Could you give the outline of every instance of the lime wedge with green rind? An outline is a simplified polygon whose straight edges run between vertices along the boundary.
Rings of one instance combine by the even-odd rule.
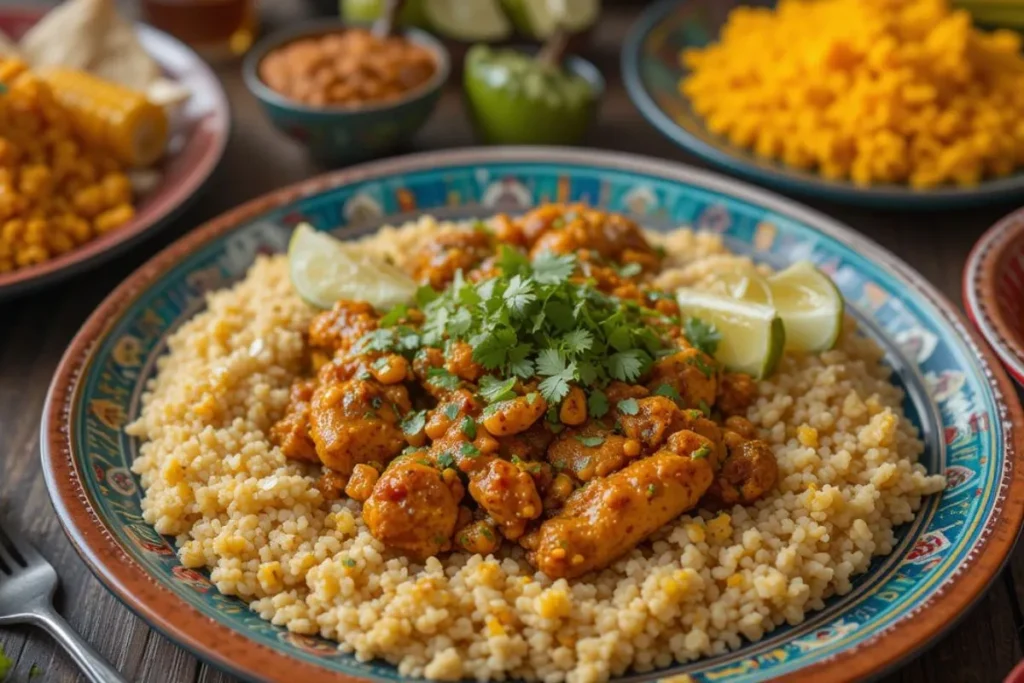
[[[300,297],[312,306],[328,310],[339,300],[352,300],[365,301],[382,310],[411,301],[417,289],[416,283],[402,271],[381,259],[370,257],[355,245],[336,239],[305,224],[300,224],[293,233],[288,247],[289,272],[292,283]]]
[[[601,0],[501,0],[506,12],[517,29],[522,33],[533,38],[543,40],[551,36],[560,24],[569,33],[581,32],[591,27],[599,19]]]
[[[492,42],[502,40],[510,36],[513,29],[512,24],[503,12],[499,0],[423,0],[424,14],[433,30],[445,37],[465,42]]]
[[[683,319],[697,318],[708,324],[713,324],[721,336],[713,355],[727,370],[747,373],[758,379],[768,376],[775,368],[785,347],[786,333],[782,320],[772,306],[739,300],[730,296],[684,288],[677,291],[676,296]]]
[[[369,23],[378,19],[383,11],[385,4],[384,0],[339,0],[339,12],[342,19],[347,23]],[[396,21],[398,25],[424,27],[429,23],[425,16],[424,7],[425,0],[406,0],[399,12]]]
[[[786,328],[786,350],[806,352],[820,352],[834,347],[840,335],[844,316],[844,303],[842,295],[831,279],[809,262],[800,261],[766,279],[771,290],[773,303]]]
[[[772,305],[773,298],[770,287],[766,279],[758,273],[752,265],[738,265],[730,270],[726,270],[715,275],[707,290],[711,292],[730,296],[734,298],[761,304]]]

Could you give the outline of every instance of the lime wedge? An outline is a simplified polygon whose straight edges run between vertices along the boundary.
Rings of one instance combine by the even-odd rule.
[[[384,9],[385,4],[384,0],[339,0],[340,17],[347,23],[370,23],[379,18]],[[396,18],[398,24],[402,26],[423,26],[427,24],[424,14],[423,4],[425,0],[406,0]]]
[[[503,4],[509,16],[519,31],[534,38],[543,40],[551,36],[559,24],[570,33],[584,31],[596,22],[600,13],[600,0],[503,0]]]
[[[418,286],[409,276],[394,266],[380,259],[368,256],[355,245],[338,240],[305,224],[301,224],[295,229],[289,244],[288,254],[290,278],[298,294],[309,304],[324,309],[331,308],[336,301],[344,299],[365,301],[380,309],[388,309],[398,304],[411,301]]]
[[[506,39],[512,32],[512,25],[501,9],[499,0],[424,0],[424,14],[434,30],[443,36],[465,42],[491,42]]]
[[[772,306],[739,300],[728,296],[684,288],[677,291],[677,301],[684,319],[698,318],[705,323],[714,325],[720,336],[714,357],[729,370],[747,373],[759,379],[768,375],[774,370],[785,345],[786,334],[783,323]]]
[[[708,288],[708,291],[755,303],[772,305],[772,293],[768,282],[752,266],[737,266],[734,270],[726,271],[715,275],[714,280]]]
[[[838,339],[841,330],[844,314],[844,302],[842,296],[831,279],[809,262],[801,261],[769,277],[767,281],[771,291],[773,304],[784,323],[786,330],[786,349],[795,351],[818,352],[832,348]]]

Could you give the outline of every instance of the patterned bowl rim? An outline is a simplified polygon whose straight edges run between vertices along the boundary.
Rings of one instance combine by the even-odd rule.
[[[967,206],[999,201],[1007,201],[1024,193],[1024,170],[1019,170],[1011,176],[986,180],[973,187],[962,188],[946,187],[924,191],[893,184],[861,188],[849,182],[828,180],[816,174],[798,171],[784,167],[761,167],[752,163],[727,144],[712,144],[700,138],[672,119],[653,98],[644,84],[640,69],[643,46],[649,35],[672,13],[687,4],[674,0],[664,0],[647,8],[631,27],[623,43],[620,66],[628,94],[646,120],[677,145],[723,168],[751,180],[785,190],[812,196],[861,205],[908,209],[932,209],[940,207]]]
[[[195,74],[212,103],[209,114],[203,119],[204,137],[209,138],[209,144],[198,153],[196,163],[184,172],[176,184],[162,192],[157,192],[143,211],[148,217],[137,217],[121,228],[100,236],[71,251],[39,264],[0,274],[0,299],[19,295],[37,287],[48,285],[83,271],[117,255],[178,216],[197,196],[220,162],[227,146],[231,124],[230,106],[224,89],[214,72],[192,49],[171,35],[144,24],[135,24],[136,29],[144,45],[151,50],[154,59],[164,65],[174,64],[176,71],[186,69]],[[0,13],[4,17],[27,21],[37,21],[45,12],[37,8],[1,8]]]
[[[1006,437],[1006,460],[995,505],[978,545],[969,553],[963,566],[943,586],[888,628],[871,635],[860,648],[840,652],[787,676],[788,681],[853,680],[878,673],[895,665],[947,630],[985,591],[1009,557],[1024,517],[1024,469],[1015,462],[1018,453],[1024,453],[1024,430],[1012,430],[1012,425],[1024,425],[1024,412],[1014,398],[1014,385],[949,301],[906,264],[870,240],[826,216],[781,197],[716,174],[675,163],[635,155],[554,147],[489,147],[423,153],[368,163],[312,178],[256,198],[212,220],[170,245],[133,273],[102,302],[73,339],[59,365],[47,394],[41,425],[41,462],[50,498],[67,535],[89,568],[123,603],[160,632],[207,661],[252,681],[281,677],[312,681],[360,681],[357,677],[327,671],[272,650],[186,606],[123,551],[91,505],[73,463],[81,456],[72,451],[70,437],[72,401],[89,361],[119,314],[186,256],[237,227],[241,223],[280,206],[346,184],[432,168],[502,162],[573,164],[662,177],[740,198],[797,220],[847,245],[886,267],[920,292],[944,320],[978,356],[985,382],[998,402],[1005,402],[1009,422],[993,420]]]
[[[962,277],[962,296],[967,313],[1010,373],[1018,382],[1024,384],[1024,345],[1020,340],[1019,321],[1008,321],[999,304],[999,280],[1008,261],[1014,254],[1012,247],[1021,246],[1020,252],[1024,254],[1024,207],[1002,218],[984,233],[969,254]]]

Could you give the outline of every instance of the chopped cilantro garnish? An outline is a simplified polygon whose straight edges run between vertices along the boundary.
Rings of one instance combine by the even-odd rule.
[[[480,529],[480,533],[483,537],[489,541],[494,541],[494,536],[490,529],[486,526],[482,525],[478,528]]]
[[[701,446],[691,454],[691,459],[703,459],[708,457],[711,451],[711,447],[707,444],[704,444]]]
[[[505,383],[511,378],[540,378],[539,393],[550,403],[562,401],[573,384],[589,390],[602,388],[613,380],[636,382],[668,344],[669,325],[679,323],[633,301],[620,299],[597,290],[592,282],[573,277],[578,265],[576,255],[544,252],[531,259],[526,253],[506,245],[501,247],[495,260],[499,274],[477,282],[469,281],[459,272],[443,293],[422,288],[416,297],[425,319],[418,338],[421,344],[439,348],[447,342],[464,341],[472,347],[472,358],[498,380],[484,380],[479,391],[490,403],[505,399]],[[457,379],[432,370],[431,384],[453,389],[459,385]]]
[[[721,339],[721,334],[713,324],[706,323],[698,318],[692,317],[685,320],[684,332],[687,339],[694,347],[710,355],[714,355],[715,352]]]
[[[705,400],[701,399],[699,402],[698,406],[701,412],[706,416],[711,416],[711,409],[709,405]]]
[[[608,399],[605,393],[599,389],[595,389],[589,394],[587,403],[589,416],[593,418],[600,418],[607,414],[609,407]]]
[[[657,387],[653,394],[666,397],[671,399],[681,406],[683,402],[682,398],[676,388],[669,384],[663,383]]]
[[[459,413],[459,406],[454,403],[447,403],[442,410],[443,414],[450,420],[456,419]]]
[[[380,327],[385,328],[391,327],[398,323],[408,312],[407,307],[403,304],[399,304],[392,308],[389,312],[380,319],[379,323]]]
[[[411,436],[419,433],[424,429],[426,421],[426,410],[411,412],[405,416],[401,423],[401,428],[404,434]]]
[[[411,455],[423,451],[423,447],[415,446],[410,446],[405,447],[401,452],[400,455]]]
[[[646,494],[649,499],[654,497],[656,493],[656,488],[654,484],[649,484],[646,488]]]
[[[617,409],[620,413],[627,415],[636,415],[639,409],[637,400],[633,398],[628,398],[618,402]]]
[[[371,400],[371,405],[374,410],[379,410],[383,403],[383,400],[378,396],[374,396]]]
[[[514,388],[516,383],[516,377],[510,377],[503,381],[489,375],[486,375],[481,378],[479,385],[479,394],[486,400],[491,403],[512,398],[515,396]]]
[[[455,460],[453,455],[447,451],[442,453],[436,458],[438,466],[442,469],[446,469],[451,467],[455,464]]]
[[[589,437],[577,435],[575,438],[586,447],[591,448],[600,446],[605,442],[605,438],[599,436]]]
[[[396,334],[394,329],[376,329],[362,336],[357,343],[357,349],[361,352],[372,350],[379,351],[389,351],[394,347],[396,339]]]
[[[372,375],[364,369],[359,372],[356,376],[357,380],[365,381],[371,379]]]
[[[375,412],[371,411],[365,411],[363,415],[364,420],[365,419],[371,420],[379,418],[378,417],[378,416]]]
[[[642,266],[638,263],[633,262],[626,264],[618,269],[618,273],[621,277],[628,278],[634,277],[642,272]]]
[[[464,435],[471,440],[476,438],[477,429],[475,421],[471,417],[467,416],[463,418],[461,425],[461,430]]]
[[[429,369],[427,373],[427,382],[437,387],[450,390],[458,388],[460,381],[458,377],[450,373],[444,368],[435,367]]]
[[[385,356],[375,360],[372,365],[374,369],[380,372],[385,372],[389,369],[391,360],[389,356]]]
[[[706,378],[711,378],[715,372],[715,368],[707,363],[702,355],[698,355],[693,358],[693,363]]]
[[[538,399],[541,396],[536,392],[528,392],[525,396],[527,403],[532,406]]]
[[[342,563],[345,567],[352,568],[356,566],[357,562],[353,559],[349,557],[342,558]]]
[[[478,457],[480,455],[480,451],[472,443],[463,443],[460,449],[460,453],[464,456],[472,458]]]

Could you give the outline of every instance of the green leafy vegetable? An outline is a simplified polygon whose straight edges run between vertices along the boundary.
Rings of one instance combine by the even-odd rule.
[[[408,312],[408,308],[403,304],[399,304],[394,307],[384,316],[380,319],[379,323],[380,327],[386,328],[391,327],[398,323]]]
[[[589,416],[593,418],[600,418],[607,414],[609,407],[608,399],[605,393],[599,389],[595,389],[590,392],[587,403]]]
[[[679,405],[683,405],[683,400],[678,391],[671,384],[663,383],[658,386],[654,392],[655,395],[667,397],[673,400]]]
[[[428,369],[427,376],[427,383],[440,388],[451,390],[458,388],[460,382],[459,378],[443,368],[436,367]]]
[[[476,438],[477,428],[475,421],[471,417],[467,416],[463,418],[460,428],[463,434],[471,440]]]
[[[624,415],[636,415],[638,412],[638,403],[636,399],[632,398],[628,398],[618,402],[617,406],[617,410]]]
[[[709,355],[714,355],[722,336],[713,324],[707,323],[698,318],[692,317],[686,320],[684,326],[684,334],[691,345]]]
[[[460,451],[462,455],[467,457],[474,458],[480,456],[480,451],[471,443],[466,442],[461,445]]]
[[[444,406],[443,410],[443,414],[450,420],[456,419],[459,413],[459,406],[454,403],[449,403]]]
[[[642,272],[642,266],[638,263],[629,263],[624,265],[618,269],[618,273],[621,277],[628,278],[634,277]]]
[[[711,414],[711,408],[705,400],[701,399],[698,404],[699,409],[704,415],[709,417]]]
[[[411,412],[405,416],[400,425],[404,434],[412,436],[419,433],[424,429],[426,422],[426,410]]]
[[[701,446],[691,454],[691,459],[705,459],[711,454],[711,448],[708,444],[704,444]]]
[[[447,452],[443,452],[436,458],[438,466],[442,469],[446,469],[452,467],[455,463],[455,458],[451,453]]]
[[[601,445],[605,442],[605,438],[600,436],[588,437],[577,435],[575,438],[581,443],[585,446],[589,448],[597,447]]]
[[[479,389],[479,394],[486,400],[491,403],[508,399],[515,396],[514,388],[516,383],[516,377],[510,377],[505,380],[500,380],[490,375],[486,375],[480,378]]]

